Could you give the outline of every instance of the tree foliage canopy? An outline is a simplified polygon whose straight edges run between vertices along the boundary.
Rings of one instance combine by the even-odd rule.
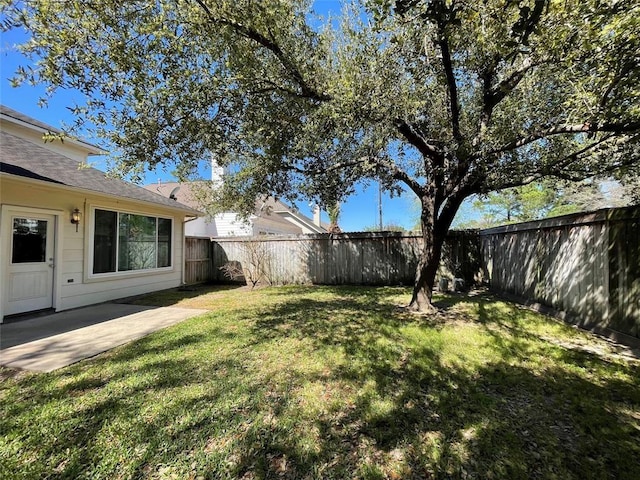
[[[314,16],[309,0],[103,0],[99,1],[11,0],[2,10],[4,27],[24,26],[32,36],[22,50],[37,60],[37,65],[19,70],[15,82],[43,82],[54,88],[73,88],[85,93],[88,103],[75,108],[78,120],[94,124],[116,151],[119,169],[138,176],[148,167],[175,163],[180,176],[187,176],[209,153],[234,172],[226,181],[220,208],[251,211],[256,196],[271,194],[295,201],[299,194],[327,207],[348,197],[357,181],[380,180],[387,189],[406,188],[418,196],[425,247],[415,286],[433,286],[441,243],[464,198],[551,177],[575,180],[639,167],[636,155],[640,133],[640,6],[636,0],[485,0],[367,0],[347,2],[342,17],[323,23]]]
[[[307,1],[142,0],[93,2],[38,0],[9,2],[3,9],[4,27],[25,26],[32,38],[21,48],[38,62],[19,70],[15,82],[43,82],[55,88],[74,88],[85,94],[89,102],[73,106],[79,123],[94,124],[115,152],[120,170],[138,177],[147,168],[174,163],[185,177],[211,152],[221,164],[234,164],[235,181],[228,183],[235,199],[269,193],[293,198],[300,192],[329,204],[349,194],[355,180],[379,177],[389,189],[399,181],[421,196],[425,189],[438,189],[439,209],[458,191],[483,193],[550,175],[577,179],[633,163],[625,155],[630,140],[636,141],[640,119],[639,58],[640,6],[634,1],[457,1],[379,0],[347,5],[342,19],[319,26]]]

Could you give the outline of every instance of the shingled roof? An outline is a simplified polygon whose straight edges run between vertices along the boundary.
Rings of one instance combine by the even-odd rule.
[[[299,212],[295,209],[272,197],[268,197],[266,200],[258,199],[255,203],[255,217],[261,217],[277,224],[291,228],[293,226],[301,227],[296,223],[288,220],[280,215],[286,213],[299,221],[299,223],[305,224],[310,229],[319,229],[319,231],[326,231],[326,225],[317,226],[312,219],[307,217]],[[197,182],[163,182],[156,184],[147,185],[142,187],[152,192],[156,192],[167,197],[173,192],[177,198],[177,201],[194,208],[198,208],[198,201],[194,192],[197,191],[199,181]],[[176,192],[176,187],[179,187]]]
[[[9,133],[2,131],[0,135],[0,173],[23,177],[94,192],[114,197],[121,197],[168,207],[182,211],[186,214],[196,215],[201,213],[192,208],[160,195],[122,180],[108,176],[100,170],[81,164],[76,161]]]
[[[16,123],[22,123],[27,124],[31,127],[41,131],[44,133],[59,134],[64,133],[59,129],[54,127],[34,118],[6,106],[0,104],[0,114],[11,119]],[[83,140],[71,138],[69,140],[79,143],[94,153],[103,153],[99,147]]]

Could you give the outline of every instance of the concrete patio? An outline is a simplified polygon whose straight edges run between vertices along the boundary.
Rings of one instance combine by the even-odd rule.
[[[88,307],[0,324],[0,366],[39,372],[49,372],[91,357],[120,345],[145,336],[153,332],[206,312],[205,310],[170,307],[156,307],[114,303],[106,303]]]

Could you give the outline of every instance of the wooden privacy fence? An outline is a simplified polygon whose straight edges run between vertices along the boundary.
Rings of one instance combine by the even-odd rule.
[[[258,268],[265,281],[274,284],[308,283],[319,284],[391,285],[410,285],[414,281],[422,239],[420,235],[394,232],[368,233],[320,234],[274,237],[217,238],[213,240],[213,281],[229,281],[220,267],[230,264],[242,268],[246,275],[257,275],[252,269]],[[444,249],[443,274],[464,278],[466,282],[473,282],[480,268],[479,251],[476,232],[460,231],[451,233]],[[251,265],[251,258],[262,258],[262,266]]]
[[[605,210],[501,227],[480,231],[451,231],[443,250],[440,276],[463,278],[467,285],[487,280],[493,290],[513,294],[523,299],[542,304],[569,315],[576,322],[588,328],[605,328],[640,338],[640,206],[625,209]],[[246,276],[260,276],[262,281],[273,284],[307,283],[324,284],[411,285],[414,280],[422,239],[418,234],[385,232],[375,233],[304,235],[283,237],[195,239],[187,239],[186,256],[186,283],[209,281],[230,281],[220,267],[229,266]],[[251,266],[251,258],[260,258],[258,269]]]
[[[481,257],[492,289],[517,295],[522,298],[549,306],[558,311],[565,312],[576,322],[588,328],[610,329],[640,338],[640,207],[632,207],[624,209],[605,210],[489,229],[480,231]]]

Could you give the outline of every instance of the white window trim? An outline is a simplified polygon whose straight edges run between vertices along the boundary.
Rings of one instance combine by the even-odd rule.
[[[86,237],[86,265],[84,279],[85,283],[134,277],[154,275],[161,273],[169,273],[175,271],[176,253],[175,237],[176,221],[175,217],[130,209],[119,209],[113,206],[91,205],[89,208],[89,216],[87,224],[88,230],[88,234]],[[94,248],[95,214],[95,210],[101,210],[114,212],[118,214],[118,229],[120,214],[129,214],[153,217],[157,219],[167,219],[171,221],[171,265],[167,267],[163,267],[140,270],[132,270],[100,273],[96,274],[93,272]],[[116,266],[119,252],[119,240],[116,244]],[[156,247],[157,245],[157,222],[156,224]]]

